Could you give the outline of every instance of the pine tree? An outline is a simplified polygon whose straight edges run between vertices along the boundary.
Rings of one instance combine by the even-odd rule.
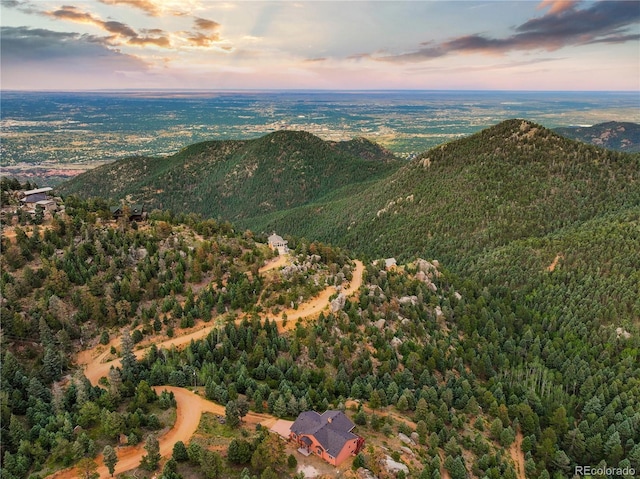
[[[118,458],[116,453],[112,446],[106,445],[103,450],[104,463],[107,467],[112,477],[115,471],[115,467],[118,461]]]
[[[287,412],[286,404],[283,396],[281,394],[275,402],[273,408],[273,414],[281,418],[286,416]]]
[[[233,428],[237,428],[240,423],[240,418],[238,408],[235,401],[228,401],[225,408],[225,415],[226,423],[229,427]]]
[[[149,435],[146,440],[144,448],[148,453],[143,457],[140,466],[145,469],[150,471],[154,471],[158,466],[159,462],[161,458],[160,453],[159,441],[155,435]]]
[[[134,378],[137,371],[137,360],[133,351],[134,344],[128,329],[123,332],[121,343],[121,353],[122,375],[125,380]]]
[[[120,399],[121,395],[122,380],[121,375],[119,370],[113,367],[112,366],[108,373],[109,387],[109,392],[113,398],[117,401]]]
[[[45,349],[45,354],[43,359],[43,363],[42,376],[46,383],[48,384],[60,378],[61,373],[62,365],[58,351],[52,346],[47,346]]]
[[[172,453],[172,458],[179,462],[183,462],[188,460],[188,453],[185,445],[183,441],[177,441],[174,445]]]
[[[249,404],[247,400],[243,397],[239,397],[236,402],[239,418],[240,416],[240,420],[242,423],[243,418],[248,414],[249,410]]]
[[[202,471],[206,479],[216,479],[220,477],[222,470],[222,461],[221,457],[218,453],[204,449],[200,464]]]
[[[98,465],[96,462],[89,458],[84,458],[79,461],[77,466],[83,479],[95,479],[100,477],[97,471]]]
[[[254,404],[254,408],[256,412],[261,413],[264,411],[263,398],[262,393],[258,390],[254,393],[253,398]]]

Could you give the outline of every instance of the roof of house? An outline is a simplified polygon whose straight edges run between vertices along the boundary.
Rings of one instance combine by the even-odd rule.
[[[142,204],[134,204],[130,206],[130,210],[131,214],[135,215],[138,214],[142,214],[144,209],[144,205]]]
[[[53,188],[49,187],[42,187],[44,188],[40,188],[31,190],[24,191],[25,196],[31,195],[35,194],[48,192],[53,190]]]
[[[270,243],[288,243],[282,237],[274,233],[268,237],[269,244]]]
[[[314,411],[308,411],[301,413],[291,427],[291,431],[298,435],[306,435],[313,436],[331,456],[337,456],[343,448],[346,442],[358,437],[350,431],[355,427],[353,423],[345,414],[340,411],[334,410],[328,410],[321,415]]]
[[[129,214],[132,215],[141,215],[144,211],[144,205],[142,204],[132,204],[134,205],[129,205]],[[121,206],[111,206],[110,210],[112,214],[121,213],[123,212],[123,207]]]

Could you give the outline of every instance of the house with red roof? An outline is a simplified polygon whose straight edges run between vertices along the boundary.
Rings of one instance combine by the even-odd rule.
[[[353,422],[343,413],[337,410],[329,410],[321,414],[314,411],[302,412],[291,426],[289,438],[300,446],[298,451],[307,456],[311,454],[317,455],[330,464],[337,466],[349,457],[357,454],[361,450],[365,439],[352,432],[355,426]]]

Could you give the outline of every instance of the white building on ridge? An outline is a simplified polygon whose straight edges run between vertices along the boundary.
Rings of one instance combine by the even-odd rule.
[[[286,254],[289,250],[287,246],[288,242],[274,232],[273,234],[268,237],[268,243],[269,247],[273,249],[277,249],[280,255]]]

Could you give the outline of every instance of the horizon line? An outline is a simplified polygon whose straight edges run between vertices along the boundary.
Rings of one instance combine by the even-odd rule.
[[[122,88],[96,89],[8,89],[0,88],[0,93],[102,93],[147,92],[176,92],[195,93],[199,92],[220,93],[283,92],[302,93],[306,92],[339,93],[352,93],[403,92],[409,93],[428,92],[449,93],[462,92],[485,93],[513,92],[522,93],[634,93],[638,94],[638,90],[564,90],[496,89],[337,89],[291,88],[247,88],[243,89],[237,88]]]

